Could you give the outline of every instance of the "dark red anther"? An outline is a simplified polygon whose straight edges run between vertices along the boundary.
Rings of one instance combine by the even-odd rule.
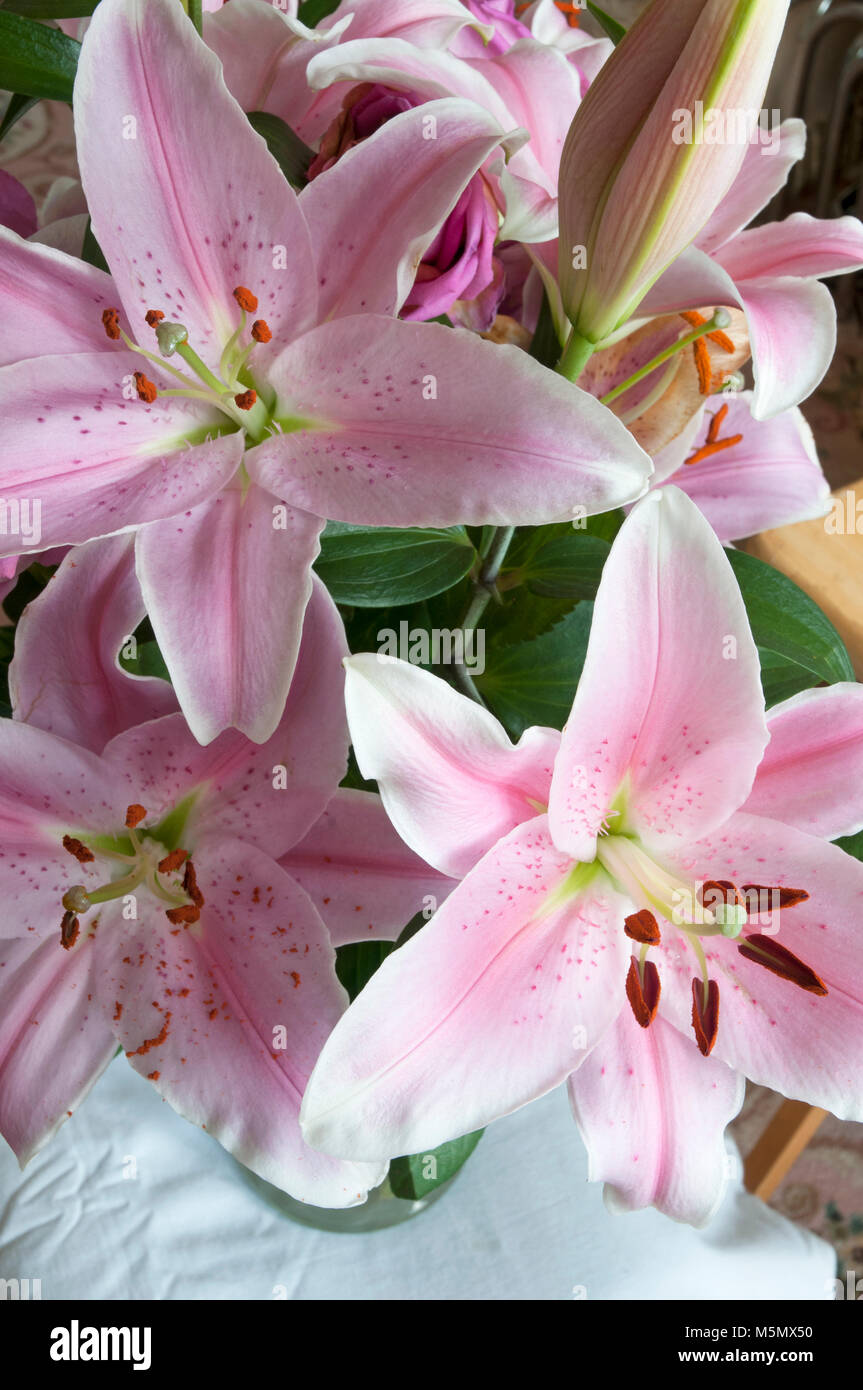
[[[204,898],[198,886],[196,878],[196,874],[192,860],[190,858],[186,864],[184,875],[183,886],[184,890],[191,899],[195,906],[199,909],[204,905]]]
[[[121,335],[119,324],[119,311],[115,308],[106,308],[102,314],[102,321],[107,337],[112,340],[119,340]]]
[[[157,865],[159,873],[169,873],[179,869],[187,859],[187,852],[181,849],[175,849],[163,858]]]
[[[778,894],[778,909],[790,908],[808,900],[809,896],[807,890],[787,888],[780,886],[771,887],[762,885],[749,884],[742,887],[743,895],[757,894],[759,905],[763,900],[761,894],[769,894],[769,907],[764,910],[771,910],[777,903],[777,899],[773,897]]]
[[[642,1028],[647,1028],[653,1020],[657,1012],[661,991],[659,975],[655,965],[649,961],[645,961],[640,971],[635,957],[631,958],[626,980],[626,994],[636,1020]]]
[[[769,970],[776,975],[793,983],[804,990],[820,996],[826,996],[828,991],[820,977],[804,962],[774,938],[761,934],[752,934],[745,937],[743,942],[737,943],[740,954]]]
[[[166,916],[171,923],[175,925],[190,925],[196,923],[200,917],[200,909],[192,903],[175,908],[166,910]]]
[[[235,404],[242,410],[247,411],[252,409],[257,400],[257,394],[252,388],[234,396]]]
[[[725,880],[706,880],[698,891],[698,899],[701,905],[709,910],[721,905],[734,906],[742,906],[742,900],[735,885],[731,881]]]
[[[264,343],[269,342],[272,338],[272,333],[268,325],[265,320],[259,319],[254,322],[251,327],[251,335],[254,340],[259,343]]]
[[[94,862],[95,856],[92,851],[88,848],[79,840],[68,835],[63,836],[62,845],[78,862],[83,863]]]
[[[164,320],[165,316],[163,312],[158,310],[150,309],[145,313],[145,320],[150,327],[155,328],[158,324]]]
[[[647,909],[643,909],[638,912],[625,917],[624,929],[627,936],[641,944],[654,945],[660,944],[661,936],[656,917]]]
[[[71,911],[67,911],[63,917],[61,925],[61,944],[65,950],[70,950],[75,944],[79,935],[79,921],[77,916]]]
[[[134,828],[144,819],[147,814],[146,809],[139,804],[133,803],[128,806],[126,811],[125,822],[126,827],[130,829]]]
[[[137,371],[133,374],[135,382],[138,398],[146,403],[151,404],[157,397],[158,393],[156,385],[142,372]]]
[[[710,1054],[715,1044],[718,1032],[719,1014],[719,985],[713,980],[708,981],[706,1006],[704,998],[704,983],[702,979],[697,978],[692,981],[693,1006],[692,1011],[692,1024],[697,1044],[702,1055],[706,1057]]]

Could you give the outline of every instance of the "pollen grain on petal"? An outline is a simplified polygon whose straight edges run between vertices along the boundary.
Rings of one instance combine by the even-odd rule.
[[[258,299],[249,289],[244,286],[236,286],[233,291],[233,296],[238,304],[244,311],[251,312],[255,312],[258,307]]]

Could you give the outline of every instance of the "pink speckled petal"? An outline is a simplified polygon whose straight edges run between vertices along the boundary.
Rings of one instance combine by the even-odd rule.
[[[124,350],[114,353],[85,353],[26,361],[0,369],[0,408],[6,434],[5,458],[0,466],[0,487],[7,504],[18,501],[22,526],[0,537],[0,554],[9,555],[90,540],[179,512],[212,496],[237,471],[243,455],[243,436],[239,432],[206,440],[190,449],[184,437],[201,433],[214,422],[215,410],[186,401],[157,399],[151,406],[127,394],[132,373],[141,367],[138,355]]]
[[[729,410],[721,426],[720,437],[726,439],[742,434],[742,441],[692,465],[678,467],[669,479],[695,502],[724,543],[750,536],[763,530],[825,515],[829,508],[830,489],[819,462],[810,426],[797,408],[784,412],[767,421],[756,420],[751,413],[751,394],[745,393],[726,402]],[[706,443],[710,418],[720,409],[720,402],[713,401],[693,438],[686,442],[684,458]],[[675,442],[655,460],[658,475],[664,471],[664,454],[671,454],[679,442]]]
[[[491,115],[473,102],[455,99],[429,103],[394,117],[311,182],[301,194],[300,204],[312,231],[319,272],[319,310],[321,319],[365,312],[387,314],[398,312],[412,287],[419,262],[445,218],[449,215],[470,178],[499,145],[505,133]],[[434,121],[435,139],[428,138],[429,120]]]
[[[233,835],[266,849],[274,858],[284,853],[308,832],[335,792],[346,768],[348,740],[344,709],[342,660],[348,650],[339,614],[323,585],[316,580],[308,606],[299,657],[287,701],[276,731],[265,744],[255,744],[232,729],[202,748],[181,715],[170,716],[121,734],[105,748],[105,758],[127,790],[126,802],[136,801],[147,807],[149,823],[155,823],[186,797],[194,798],[182,843],[188,848],[202,835]]]
[[[757,419],[769,419],[808,398],[826,374],[835,352],[837,336],[835,303],[827,287],[817,280],[787,276],[740,282],[739,287],[751,343],[755,386],[751,410]]]
[[[106,337],[100,318],[104,309],[116,305],[116,296],[110,277],[100,270],[55,250],[26,241],[5,227],[0,227],[0,295],[3,305],[3,326],[0,366],[53,354],[115,350],[116,345]]]
[[[429,324],[406,323],[376,315],[356,315],[320,326],[284,351],[273,366],[270,380],[278,392],[276,415],[294,432],[268,439],[248,453],[248,471],[266,487],[300,507],[335,520],[374,525],[536,524],[572,518],[574,506],[598,513],[641,495],[652,465],[624,426],[598,401],[513,347],[491,344],[464,330]]]
[[[87,939],[70,953],[61,947],[58,933],[44,941],[0,942],[0,1132],[12,1148],[22,1166],[56,1133],[62,1123],[81,1103],[112,1057],[117,1047],[104,1016],[92,997],[91,944]]]
[[[433,912],[455,886],[455,880],[436,872],[401,840],[388,817],[379,795],[351,789],[338,790],[308,834],[278,862],[306,890],[324,921],[335,946],[367,939],[395,940],[414,915],[421,911]]]
[[[14,658],[9,669],[9,684],[14,716],[98,753],[118,732],[175,710],[178,702],[170,684],[160,678],[130,675],[118,665],[118,653],[144,617],[144,605],[134,571],[134,538],[124,535],[91,542],[70,552],[41,596],[27,606],[17,626]]]
[[[229,487],[197,508],[147,527],[137,534],[137,572],[152,625],[192,732],[201,743],[208,743],[228,727],[236,727],[258,744],[268,739],[280,721],[297,657],[304,614],[312,586],[311,566],[318,551],[322,519],[281,503],[266,490],[236,479]]]
[[[381,1166],[338,1162],[306,1147],[297,1121],[301,1097],[322,1043],[344,1009],[346,997],[335,976],[333,946],[307,895],[265,853],[234,840],[201,846],[194,862],[205,903],[199,923],[189,928],[175,928],[153,904],[138,924],[115,921],[98,935],[98,998],[132,1064],[184,1118],[200,1126],[253,1171],[301,1200],[332,1207],[355,1205],[385,1176]]]
[[[114,833],[129,800],[121,805],[122,787],[96,755],[34,727],[4,719],[0,723],[0,899],[4,905],[0,918],[0,936],[59,936],[62,916],[61,896],[72,885],[83,881],[81,866],[62,847],[63,834],[79,835],[83,832]]]
[[[806,690],[771,708],[767,720],[770,740],[744,810],[784,822],[810,834],[832,840],[863,829],[863,685],[843,682],[825,688]]]
[[[495,716],[436,676],[406,662],[372,653],[351,656],[346,663],[346,704],[354,750],[363,776],[377,781],[386,810],[400,835],[423,859],[445,874],[460,878],[507,833],[545,808],[560,736],[554,729],[530,728],[515,746]]]
[[[729,1175],[723,1131],[743,1103],[744,1079],[715,1057],[703,1058],[692,1037],[686,1037],[660,1016],[643,1030],[627,1007],[568,1082],[574,1114],[589,1154],[589,1180],[605,1182],[604,1199],[613,1212],[626,1212],[653,1206],[674,1219],[700,1227],[709,1223],[722,1198]]]
[[[805,213],[796,213],[782,221],[745,230],[715,253],[717,262],[737,281],[790,277],[801,278],[821,278],[857,270],[863,265],[863,223],[851,216],[832,219],[817,219]]]
[[[861,910],[863,906],[863,865],[840,849],[781,822],[739,812],[720,829],[691,847],[675,861],[678,871],[696,881],[721,879],[744,885],[784,886],[808,891],[810,900],[774,913],[767,912],[743,932],[768,933],[817,973],[829,991],[825,997],[808,992],[740,955],[734,942],[721,937],[703,939],[710,975],[718,983],[720,998],[718,1035],[713,1054],[760,1085],[830,1110],[841,1119],[863,1120],[863,1076],[859,1063],[863,1042],[863,957],[859,949]],[[668,931],[656,957],[663,987],[662,1012],[683,1032],[689,1032],[692,1004],[691,979],[701,974],[693,953]]]
[[[569,893],[561,892],[573,865],[551,845],[544,816],[517,827],[485,856],[420,932],[388,958],[359,995],[325,1046],[303,1101],[302,1122],[307,1140],[327,1152],[373,1158],[420,1151],[472,1131],[558,1086],[598,1040],[621,1008],[628,951],[622,925],[627,906],[603,880]]]
[[[152,336],[141,320],[148,309],[158,309],[188,327],[191,344],[210,366],[217,366],[222,348],[241,318],[231,292],[240,284],[253,292],[276,340],[288,338],[314,321],[316,293],[311,244],[296,194],[226,88],[218,59],[204,44],[175,0],[104,0],[89,25],[77,73],[74,97],[78,160],[96,234],[137,334],[148,346]]]
[[[659,488],[633,510],[620,532],[604,569],[596,604],[586,662],[563,738],[552,783],[549,816],[554,842],[578,859],[592,860],[599,831],[619,789],[624,792],[626,825],[657,849],[681,844],[720,825],[747,797],[767,739],[757,653],[737,582],[715,534],[693,503],[676,488]]]

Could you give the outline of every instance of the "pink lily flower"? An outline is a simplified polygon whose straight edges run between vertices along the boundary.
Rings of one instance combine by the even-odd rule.
[[[836,346],[836,311],[834,301],[821,279],[863,268],[863,224],[856,218],[817,219],[800,212],[781,221],[748,228],[748,224],[786,183],[790,170],[805,152],[805,127],[800,120],[788,120],[775,132],[776,152],[767,157],[762,149],[750,146],[735,183],[689,249],[664,273],[635,311],[640,316],[673,311],[706,302],[736,307],[745,311],[752,348],[755,391],[751,410],[757,419],[768,419],[800,403],[816,389],[830,365]]]
[[[137,528],[136,561],[147,609],[189,725],[202,743],[232,725],[262,743],[277,725],[291,681],[323,518],[370,524],[541,523],[567,516],[575,504],[599,512],[640,495],[650,471],[649,460],[606,410],[540,365],[461,332],[395,320],[419,258],[472,175],[504,136],[488,114],[459,100],[436,105],[437,140],[421,139],[423,112],[404,112],[297,197],[225,88],[216,61],[172,0],[102,0],[86,36],[74,91],[80,162],[94,229],[114,276],[7,234],[3,273],[8,363],[0,371],[0,395],[11,442],[2,478],[5,498],[40,499],[45,547]],[[0,554],[23,550],[19,538],[6,536]],[[369,183],[385,187],[384,199],[369,203]],[[205,106],[209,138],[198,136]]]
[[[863,866],[824,840],[863,825],[863,691],[856,685],[811,692],[765,717],[757,657],[740,593],[718,539],[690,499],[667,486],[634,507],[616,541],[602,577],[584,670],[564,734],[531,728],[514,748],[493,716],[424,672],[367,654],[346,662],[348,722],[361,771],[378,779],[385,808],[407,844],[441,872],[466,876],[423,930],[387,959],[329,1037],[311,1079],[300,1114],[307,1141],[327,1152],[366,1159],[424,1150],[511,1112],[572,1076],[577,1113],[592,1154],[592,1174],[611,1183],[624,1206],[655,1204],[679,1219],[704,1222],[719,1200],[724,1169],[722,1130],[741,1100],[740,1074],[849,1118],[862,1116],[863,956],[857,945]]]
[[[656,470],[651,486],[663,486],[670,482],[684,491],[699,507],[723,543],[740,540],[760,531],[826,515],[830,509],[830,488],[819,461],[811,429],[798,408],[786,411],[765,422],[755,418],[752,411],[752,393],[744,392],[739,395],[713,398],[675,441],[654,456]]]
[[[600,344],[628,319],[651,285],[702,229],[738,174],[747,145],[733,129],[729,138],[711,139],[697,121],[699,106],[728,118],[760,108],[788,9],[788,0],[652,0],[603,66],[574,117],[562,154],[559,283],[576,342]],[[697,120],[691,132],[677,122],[681,113]]]
[[[117,665],[116,652],[144,614],[134,574],[132,537],[118,536],[76,548],[20,621],[10,680],[15,719],[0,721],[0,816],[4,825],[0,878],[6,909],[0,940],[0,1130],[25,1164],[82,1101],[121,1044],[130,1062],[179,1113],[205,1129],[257,1173],[305,1201],[334,1206],[352,1205],[383,1177],[383,1166],[335,1162],[305,1147],[298,1128],[299,1100],[319,1048],[348,1001],[334,973],[333,943],[397,934],[430,893],[440,900],[453,884],[423,863],[397,838],[375,795],[335,792],[346,761],[347,742],[339,664],[347,648],[340,619],[322,584],[316,584],[291,694],[275,735],[260,747],[229,731],[203,750],[192,737],[166,681],[130,676]],[[82,602],[90,618],[85,631],[72,620]]]

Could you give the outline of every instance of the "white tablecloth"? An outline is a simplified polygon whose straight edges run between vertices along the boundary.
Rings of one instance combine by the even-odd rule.
[[[430,1300],[713,1299],[829,1299],[835,1263],[832,1249],[733,1185],[714,1224],[699,1233],[649,1211],[622,1217],[606,1212],[599,1187],[586,1183],[586,1157],[561,1090],[491,1127],[450,1191],[432,1208],[398,1228],[362,1235],[327,1234],[294,1224],[279,1213],[217,1144],[182,1120],[119,1058],[58,1136],[22,1173],[7,1146],[0,1139],[0,1278],[41,1279],[42,1299],[273,1299]]]

